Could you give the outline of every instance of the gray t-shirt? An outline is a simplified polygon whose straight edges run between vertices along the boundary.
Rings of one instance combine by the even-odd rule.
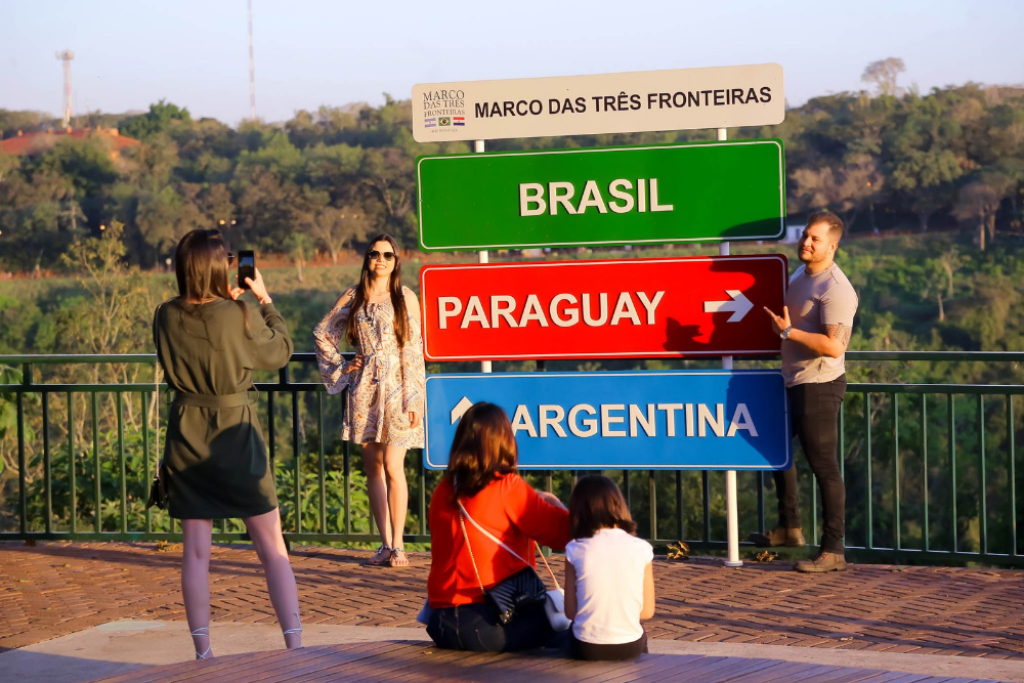
[[[852,327],[858,304],[858,296],[848,279],[838,266],[834,264],[826,270],[816,274],[807,274],[803,265],[791,276],[785,300],[793,327],[806,332],[826,334],[825,325],[840,324]],[[820,356],[801,344],[791,341],[782,341],[782,370],[787,387],[801,384],[831,382],[845,373],[844,355],[837,358]]]

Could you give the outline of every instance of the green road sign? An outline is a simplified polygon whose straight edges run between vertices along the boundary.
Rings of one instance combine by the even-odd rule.
[[[433,156],[418,159],[420,243],[424,250],[490,249],[779,239],[785,235],[785,172],[782,140],[768,139],[628,147]]]

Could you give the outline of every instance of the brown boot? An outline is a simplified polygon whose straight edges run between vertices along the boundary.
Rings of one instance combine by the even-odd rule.
[[[758,547],[775,547],[779,546],[794,547],[799,547],[807,544],[800,528],[792,528],[776,527],[765,533],[754,532],[749,535],[748,540],[752,542]]]
[[[797,571],[807,573],[820,573],[834,571],[844,571],[847,567],[844,554],[831,552],[822,551],[815,556],[809,559],[796,562],[793,568]]]

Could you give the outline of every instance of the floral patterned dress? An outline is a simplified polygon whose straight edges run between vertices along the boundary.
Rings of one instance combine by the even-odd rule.
[[[314,329],[316,351],[322,379],[329,394],[336,394],[348,388],[342,439],[358,443],[377,442],[407,448],[422,448],[424,444],[424,395],[425,375],[420,324],[413,312],[417,307],[415,296],[409,288],[403,287],[408,315],[408,337],[400,348],[394,329],[394,309],[390,298],[380,303],[367,302],[356,314],[357,351],[364,357],[363,367],[351,373],[344,373],[347,365],[340,353],[339,346],[344,339],[355,288],[345,292],[332,309]],[[420,418],[419,425],[413,430],[408,417],[408,412],[417,412]]]

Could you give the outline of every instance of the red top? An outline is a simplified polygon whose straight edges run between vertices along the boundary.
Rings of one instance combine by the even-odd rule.
[[[501,476],[477,494],[462,501],[469,515],[479,524],[534,565],[533,540],[561,551],[570,540],[568,512],[545,501],[516,473]],[[450,479],[445,477],[433,492],[429,513],[432,561],[428,581],[428,596],[430,607],[439,608],[483,602],[483,596],[460,525],[458,506],[452,502],[453,488]],[[489,588],[522,569],[524,565],[510,553],[485,536],[467,520],[465,525],[480,576],[485,587]]]

